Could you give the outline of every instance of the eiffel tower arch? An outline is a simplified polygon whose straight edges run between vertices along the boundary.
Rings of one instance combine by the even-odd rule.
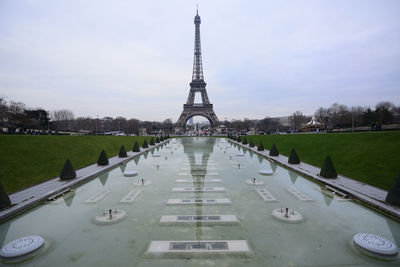
[[[219,121],[213,109],[213,104],[210,103],[207,93],[206,88],[206,84],[204,80],[201,51],[200,29],[201,20],[197,10],[194,20],[195,28],[194,60],[192,76],[192,80],[190,84],[190,88],[189,95],[186,102],[183,106],[183,111],[179,118],[177,122],[178,127],[184,127],[190,118],[196,116],[201,116],[207,119],[210,123],[211,127],[215,127],[219,125]],[[201,103],[194,103],[196,93],[201,93]]]

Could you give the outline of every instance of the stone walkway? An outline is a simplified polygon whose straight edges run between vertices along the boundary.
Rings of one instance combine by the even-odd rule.
[[[12,194],[9,196],[12,204],[11,208],[1,211],[0,212],[0,222],[1,222],[26,210],[41,203],[54,196],[63,192],[68,191],[72,188],[97,176],[118,166],[126,163],[131,160],[134,156],[142,154],[170,141],[168,140],[142,150],[141,152],[127,152],[128,156],[127,158],[120,158],[117,156],[109,158],[109,165],[105,166],[101,166],[94,164],[83,168],[76,171],[77,178],[65,181],[59,179],[59,177],[55,178],[23,190]]]
[[[392,206],[385,202],[387,191],[338,174],[337,179],[326,179],[320,176],[319,177],[320,168],[314,166],[303,162],[294,165],[288,163],[288,157],[282,155],[276,156],[269,156],[269,150],[257,151],[257,147],[250,148],[248,145],[244,145],[235,141],[231,140],[230,141],[265,157],[270,160],[308,177],[318,182],[333,188],[348,195],[353,198],[369,205],[385,213],[394,217],[398,220],[400,220],[400,207]]]

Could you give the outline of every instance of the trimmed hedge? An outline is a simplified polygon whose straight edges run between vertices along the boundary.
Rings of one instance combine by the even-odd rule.
[[[148,148],[149,146],[147,140],[148,139],[144,139],[144,141],[142,147],[143,148]]]
[[[326,157],[323,165],[320,172],[320,176],[324,177],[325,178],[335,178],[337,177],[337,173],[332,161],[329,155],[326,156]]]
[[[390,190],[389,190],[385,201],[390,204],[397,206],[400,206],[400,174],[399,174],[396,179]]]
[[[140,152],[140,147],[137,141],[135,141],[132,151],[133,152]]]
[[[11,206],[11,202],[9,197],[5,190],[4,189],[2,184],[0,181],[0,210],[2,210],[10,207]]]
[[[150,145],[154,146],[155,144],[154,138],[152,137],[150,141]]]
[[[103,149],[98,159],[97,164],[101,166],[108,165],[109,163],[109,161],[105,151]]]
[[[127,153],[125,147],[122,145],[119,152],[119,156],[120,158],[124,158],[127,157]]]
[[[257,148],[257,151],[264,151],[264,147],[262,142],[260,141]]]
[[[291,164],[299,164],[300,162],[300,160],[294,148],[292,148],[292,149],[289,156],[288,163]]]
[[[279,152],[275,144],[276,143],[273,143],[270,149],[269,155],[272,156],[279,156]]]
[[[59,176],[61,180],[68,180],[76,178],[76,173],[74,168],[70,160],[68,159],[67,159]]]
[[[254,147],[255,146],[252,139],[250,139],[249,143],[249,147]]]

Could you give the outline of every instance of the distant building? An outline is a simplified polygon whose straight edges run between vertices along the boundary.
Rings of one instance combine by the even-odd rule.
[[[226,134],[227,132],[227,127],[224,125],[220,125],[216,127],[217,134]]]
[[[277,119],[280,125],[283,126],[290,127],[290,121],[289,117],[291,116],[285,116],[281,117],[277,117],[274,119]]]
[[[139,128],[139,136],[147,136],[147,133],[146,128]]]

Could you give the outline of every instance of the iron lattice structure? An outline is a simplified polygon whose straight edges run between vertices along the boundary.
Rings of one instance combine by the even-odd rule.
[[[192,80],[190,84],[190,88],[189,95],[186,102],[183,106],[183,111],[180,117],[177,122],[178,127],[184,127],[189,119],[194,116],[202,116],[209,120],[212,128],[219,125],[219,121],[213,109],[213,104],[210,103],[207,93],[206,88],[206,84],[204,80],[201,51],[200,29],[201,20],[197,10],[194,20],[195,28],[194,58],[192,76]],[[202,102],[200,103],[194,103],[196,93],[200,93]]]

